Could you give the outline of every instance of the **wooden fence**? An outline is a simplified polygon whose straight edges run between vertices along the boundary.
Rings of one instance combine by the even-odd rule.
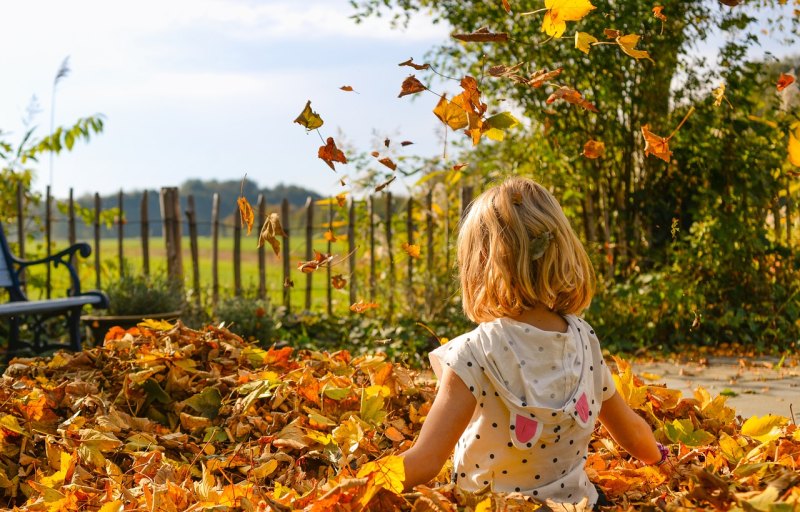
[[[316,202],[309,198],[304,206],[292,208],[286,198],[281,202],[279,214],[287,236],[281,239],[281,258],[275,258],[267,244],[257,249],[258,275],[256,296],[291,309],[300,307],[312,311],[314,291],[324,296],[324,308],[328,314],[334,313],[332,274],[344,274],[347,279],[346,289],[350,305],[360,301],[378,303],[387,316],[393,317],[402,299],[406,306],[420,308],[415,314],[431,312],[436,291],[433,284],[438,277],[452,275],[451,231],[474,195],[471,186],[461,189],[460,204],[451,209],[447,204],[435,219],[432,190],[420,200],[394,197],[390,192],[383,192],[360,201],[350,199],[340,208],[333,198]],[[153,267],[151,227],[160,223],[167,274],[194,290],[193,297],[199,304],[217,305],[223,291],[239,298],[245,291],[242,280],[242,243],[246,235],[238,211],[221,213],[219,193],[213,195],[208,220],[204,220],[191,194],[186,197],[186,210],[182,213],[178,188],[166,187],[160,190],[158,217],[148,210],[148,197],[145,191],[140,204],[141,273],[148,275]],[[66,221],[68,244],[76,243],[76,208],[72,189],[66,202],[65,214],[58,216],[53,213],[53,200],[48,187],[44,205],[44,248],[48,256],[54,248],[53,226]],[[103,227],[101,197],[95,192],[92,227],[94,287],[102,290],[106,252],[100,250],[101,242],[109,239],[108,230]],[[319,241],[327,230],[333,232],[335,225],[345,227],[338,233],[346,233],[346,247],[335,252],[336,269],[326,266],[312,273],[299,272],[297,262],[315,259],[315,248],[326,255],[334,252],[332,240]],[[201,282],[198,228],[204,221],[210,224],[211,252],[211,284]],[[233,230],[232,283],[223,287],[224,278],[220,274],[220,233],[223,228]],[[116,243],[115,262],[120,275],[130,267],[124,248],[126,221],[121,214],[113,223],[112,232]],[[25,258],[26,248],[24,189],[18,189],[16,239],[20,255]],[[259,229],[269,214],[264,198],[261,194],[254,205],[255,220],[249,242],[255,248]],[[404,243],[420,245],[421,258],[408,257],[401,247]],[[268,282],[268,264],[280,265],[280,282]],[[48,267],[45,282],[46,297],[50,297],[52,288],[51,272]],[[117,197],[117,209],[124,212],[125,196],[121,190]],[[185,247],[187,240],[189,261],[184,265]],[[398,263],[405,263],[405,269],[397,270]],[[298,289],[303,291],[298,305]]]

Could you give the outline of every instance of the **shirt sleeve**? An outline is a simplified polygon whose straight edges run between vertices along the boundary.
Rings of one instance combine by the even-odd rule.
[[[437,378],[441,380],[445,367],[453,370],[469,389],[476,399],[482,395],[483,389],[482,370],[473,355],[469,343],[469,337],[462,336],[452,340],[429,353],[430,364]]]
[[[602,369],[602,401],[606,401],[612,397],[616,391],[615,384],[611,373],[608,366],[604,361],[601,365]]]

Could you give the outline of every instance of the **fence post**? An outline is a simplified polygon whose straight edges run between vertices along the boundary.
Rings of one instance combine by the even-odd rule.
[[[75,215],[74,194],[73,189],[71,186],[69,190],[68,209],[68,244],[71,246],[76,243],[76,226]],[[74,253],[71,258],[71,262],[73,266],[77,266],[80,260],[76,258]]]
[[[52,207],[51,189],[49,184],[46,189],[45,220],[45,235],[46,257],[50,257],[52,253],[51,239],[52,235]],[[52,284],[51,279],[51,264],[48,262],[46,266],[46,298],[51,299]]]
[[[118,250],[119,272],[121,278],[124,274],[125,270],[124,253],[123,243],[124,241],[124,219],[123,196],[123,192],[121,189],[118,194],[118,213],[117,217],[118,243]]]
[[[24,221],[25,217],[24,213],[25,209],[24,207],[25,199],[23,184],[21,182],[17,184],[17,234],[20,258],[25,259],[25,228]],[[26,273],[24,268],[20,270],[19,277],[20,283],[23,289],[26,290]]]
[[[220,198],[219,193],[214,193],[212,197],[211,225],[212,243],[212,306],[216,307],[219,297],[219,273],[218,269],[219,249],[219,208]]]
[[[143,271],[145,276],[149,276],[150,270],[149,243],[149,228],[148,205],[148,191],[144,189],[140,205],[141,232],[140,233],[142,249],[143,263]]]
[[[197,228],[197,218],[193,194],[189,194],[187,198],[187,207],[186,214],[190,238],[190,248],[192,263],[193,290],[196,302],[199,306],[201,302],[200,277],[199,268],[199,254]]]
[[[414,259],[409,253],[407,260],[407,291],[409,311],[416,311],[416,299],[413,288],[413,275]],[[413,200],[410,194],[407,203],[406,222],[407,242],[410,247],[414,242],[413,204]]]
[[[355,240],[355,201],[351,198],[349,202],[348,223],[348,245],[349,263],[350,283],[349,292],[350,304],[354,304],[356,301],[357,286],[356,281],[356,269]]]
[[[282,249],[283,261],[283,301],[287,315],[291,310],[291,290],[293,286],[290,275],[290,264],[289,260],[290,256],[290,228],[289,205],[288,199],[284,198],[281,205],[281,218],[283,221],[283,228],[286,235]]]
[[[369,281],[369,302],[374,302],[375,298],[376,276],[375,251],[375,234],[374,211],[374,196],[370,194],[369,199],[368,211],[369,225],[370,268]]]
[[[101,290],[101,263],[100,259],[101,249],[100,243],[101,235],[100,227],[101,205],[101,201],[100,194],[96,192],[94,196],[94,208],[95,212],[94,219],[94,246],[95,250],[94,255],[94,262],[96,278],[96,288]]]
[[[432,188],[428,192],[426,198],[426,221],[427,243],[427,252],[426,256],[427,260],[427,284],[426,291],[426,310],[429,316],[432,314],[432,307],[434,288],[434,235],[433,212],[433,192]]]
[[[327,314],[332,316],[332,285],[331,281],[332,275],[332,271],[329,263],[326,268],[327,278],[326,294],[327,304]],[[331,198],[328,204],[329,207],[328,212],[328,228],[331,233],[333,233],[333,219],[334,215],[333,210],[333,198]],[[332,243],[329,238],[327,246],[327,254],[330,256],[332,252]]]
[[[241,243],[242,221],[238,206],[238,205],[234,208],[233,253],[234,290],[234,295],[239,298],[242,294],[241,269]]]
[[[314,258],[313,247],[312,248],[313,240],[313,201],[311,197],[308,197],[305,205],[306,211],[306,262]],[[306,310],[311,310],[312,287],[313,277],[313,272],[311,272],[306,274],[305,305]]]
[[[386,192],[386,217],[385,222],[386,232],[387,250],[389,262],[389,283],[388,298],[389,302],[388,309],[388,318],[392,319],[394,312],[395,286],[396,286],[394,258],[394,252],[392,236],[392,196],[391,192]]]
[[[182,286],[183,282],[183,273],[181,243],[181,221],[179,199],[179,195],[177,187],[161,187],[160,203],[163,223],[164,237],[167,255],[167,268],[169,278],[177,280]]]
[[[263,300],[266,299],[266,247],[262,244],[258,249],[259,288],[258,291],[258,297]],[[264,194],[259,194],[257,202],[258,218],[258,230],[266,222],[266,206]]]

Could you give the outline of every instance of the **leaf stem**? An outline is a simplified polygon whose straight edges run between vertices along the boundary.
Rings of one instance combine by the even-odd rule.
[[[547,8],[542,8],[537,10],[521,13],[520,12],[519,16],[526,16],[535,14],[546,11],[549,9]]]
[[[318,128],[314,130],[317,133],[321,140],[323,144],[326,144],[326,142],[324,138],[321,134]]]
[[[679,124],[667,138],[668,140],[672,138],[679,130],[688,119],[694,112],[696,107],[692,106],[684,117]]]

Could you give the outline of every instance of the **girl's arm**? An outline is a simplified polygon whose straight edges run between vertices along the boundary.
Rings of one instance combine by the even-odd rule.
[[[458,440],[472,417],[476,404],[475,398],[460,377],[449,368],[444,368],[441,383],[433,404],[423,424],[417,441],[409,450],[403,453],[405,470],[405,486],[406,492],[419,484],[427,483],[437,475],[452,452]]]
[[[612,397],[603,402],[599,416],[599,420],[608,431],[615,442],[636,458],[647,464],[655,464],[661,460],[661,455],[655,439],[650,427],[644,419],[633,411],[619,394],[615,393]]]

